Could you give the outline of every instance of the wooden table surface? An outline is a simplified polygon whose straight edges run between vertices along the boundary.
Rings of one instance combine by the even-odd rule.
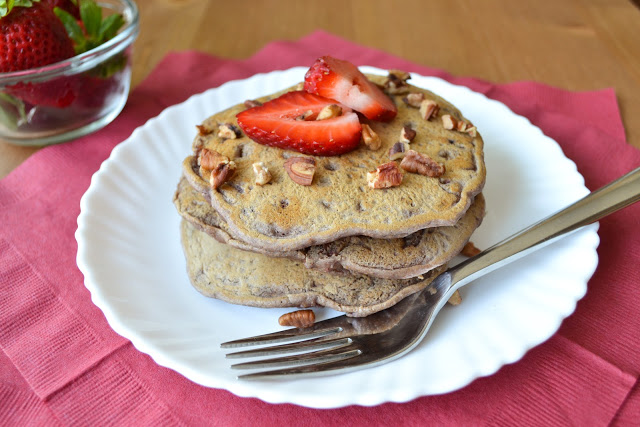
[[[281,39],[295,40],[316,29],[322,29],[352,41],[389,52],[413,62],[443,69],[455,75],[473,76],[495,82],[534,80],[570,90],[589,90],[613,87],[617,94],[629,144],[640,147],[640,9],[630,0],[433,0],[390,1],[386,0],[325,0],[318,2],[294,0],[224,0],[214,1],[192,0],[137,0],[140,9],[141,31],[135,46],[132,86],[137,85],[169,51],[195,49],[228,58],[247,58],[271,41]],[[0,178],[5,176],[38,149],[13,146],[0,140]]]

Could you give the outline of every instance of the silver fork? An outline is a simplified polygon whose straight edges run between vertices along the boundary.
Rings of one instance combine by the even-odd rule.
[[[550,243],[567,234],[640,200],[640,167],[560,211],[530,226],[441,274],[424,290],[406,298],[391,308],[363,318],[341,316],[319,322],[308,328],[287,330],[223,343],[220,347],[227,348],[288,342],[284,344],[226,354],[227,358],[237,358],[280,355],[290,353],[296,354],[231,365],[235,369],[270,369],[239,376],[243,379],[263,379],[268,378],[339,373],[372,367],[394,360],[409,352],[424,338],[438,313],[455,290],[488,273]]]

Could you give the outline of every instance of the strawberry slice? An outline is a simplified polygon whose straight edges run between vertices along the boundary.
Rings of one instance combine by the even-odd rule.
[[[236,116],[239,125],[248,137],[261,144],[286,149],[295,150],[305,154],[324,156],[339,155],[353,150],[358,146],[361,135],[361,127],[357,114],[342,105],[343,115],[323,120],[315,120],[318,114],[325,106],[336,104],[334,100],[329,99],[302,91],[293,91],[285,94],[262,105],[245,110]]]
[[[391,99],[383,93],[381,89],[367,79],[365,75],[360,72],[357,67],[349,62],[328,56],[325,56],[317,59],[305,75],[304,91],[333,99],[361,113],[369,119],[381,121],[391,121],[397,114],[397,108]]]

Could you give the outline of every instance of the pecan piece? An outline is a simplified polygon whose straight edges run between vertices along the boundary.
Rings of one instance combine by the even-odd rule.
[[[389,150],[389,159],[392,160],[402,159],[405,155],[408,150],[409,150],[409,146],[407,143],[403,142],[396,142]]]
[[[231,178],[236,168],[236,164],[227,157],[215,151],[204,148],[200,152],[198,159],[200,166],[201,175],[205,178],[208,173],[209,175],[209,181],[213,189],[217,190],[220,186]]]
[[[400,167],[409,172],[416,173],[431,177],[438,177],[444,174],[445,170],[444,165],[435,161],[426,155],[413,150],[409,150],[400,164]]]
[[[409,87],[406,81],[411,78],[410,74],[406,72],[398,70],[390,70],[386,81],[384,86],[387,93],[394,95],[408,93]]]
[[[476,247],[471,241],[470,241],[466,243],[461,252],[461,255],[469,257],[471,257],[475,256],[481,252],[481,250]]]
[[[477,135],[477,130],[475,126],[474,126],[470,123],[462,120],[458,122],[456,127],[459,132],[466,133],[474,137]]]
[[[305,121],[310,118],[313,114],[313,111],[311,110],[307,110],[302,114],[296,117],[295,120],[300,121]]]
[[[392,69],[388,71],[389,76],[394,78],[395,79],[405,82],[410,79],[411,79],[411,77],[410,73],[402,70],[394,69]]]
[[[332,118],[340,116],[342,114],[342,110],[341,107],[335,104],[331,104],[324,107],[323,107],[316,118],[316,120],[323,120]]]
[[[409,143],[414,139],[416,135],[416,130],[412,129],[410,125],[405,125],[402,129],[400,135],[400,137],[399,141],[402,142]]]
[[[402,99],[408,106],[416,108],[420,108],[421,104],[424,99],[424,94],[419,92],[417,93],[410,93]]]
[[[230,123],[223,123],[218,128],[218,132],[217,136],[223,139],[234,139],[238,138],[242,136],[240,129],[236,126]]]
[[[263,105],[261,101],[248,99],[244,101],[244,106],[247,108],[252,108],[256,107],[261,106]]]
[[[381,140],[379,136],[371,128],[368,124],[362,124],[362,140],[369,150],[376,150],[380,148],[381,144]]]
[[[305,157],[291,157],[285,161],[284,168],[291,179],[298,184],[306,186],[311,185],[314,175],[316,167],[316,163],[313,158]]]
[[[448,303],[454,306],[455,306],[459,305],[462,301],[461,294],[460,296],[459,290],[456,290],[451,296],[448,301]]]
[[[443,126],[445,129],[452,130],[457,129],[457,119],[454,117],[450,115],[447,114],[442,116],[442,120]]]
[[[456,130],[462,133],[466,133],[473,137],[477,137],[477,128],[469,122],[464,120],[458,120],[454,117],[450,115],[443,115],[442,118],[443,128],[450,130]]]
[[[198,163],[202,169],[210,171],[214,169],[218,163],[222,161],[225,157],[216,151],[207,149],[208,148],[203,148],[200,152],[198,156]]]
[[[367,175],[368,186],[375,189],[386,188],[397,186],[401,184],[403,176],[397,164],[393,161],[381,165],[374,171],[368,172]]]
[[[438,114],[440,107],[435,101],[431,100],[423,100],[420,105],[420,114],[423,119],[427,121],[434,117]]]
[[[478,136],[477,135],[477,130],[476,126],[470,125],[466,130],[465,132],[471,136],[474,137]]]
[[[207,126],[203,124],[204,125],[196,125],[196,127],[198,130],[199,137],[200,136],[206,136],[212,133],[213,133],[214,130]]]
[[[312,326],[315,322],[315,313],[311,310],[305,309],[307,310],[300,310],[293,312],[286,313],[279,317],[278,321],[281,326],[291,326],[299,328],[306,328]]]
[[[252,164],[253,169],[255,174],[255,184],[260,186],[265,185],[270,182],[272,178],[271,174],[268,169],[263,162],[257,162]]]

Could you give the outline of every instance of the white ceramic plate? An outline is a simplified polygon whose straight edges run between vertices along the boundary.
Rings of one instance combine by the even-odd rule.
[[[218,344],[224,341],[278,330],[277,317],[291,309],[264,309],[236,306],[202,296],[190,286],[179,240],[179,219],[171,200],[179,177],[182,158],[189,154],[196,124],[214,113],[235,104],[280,90],[304,79],[304,67],[253,76],[247,80],[229,82],[169,108],[134,131],[130,138],[118,145],[93,178],[82,200],[76,235],[78,246],[77,262],[95,304],[101,308],[111,326],[159,364],[171,368],[198,384],[227,390],[239,396],[255,397],[273,403],[287,402],[317,408],[339,407],[352,404],[374,405],[389,401],[404,402],[420,396],[454,392],[479,377],[492,374],[505,364],[517,361],[531,348],[552,336],[586,291],[586,283],[596,268],[598,236],[593,225],[495,272],[462,289],[463,304],[443,309],[425,341],[403,358],[380,367],[337,376],[283,381],[246,382],[237,380]],[[488,206],[486,219],[471,239],[481,248],[488,246],[589,193],[573,162],[564,156],[559,146],[524,118],[511,112],[506,106],[463,87],[452,85],[440,79],[414,75],[412,84],[432,90],[455,104],[479,129],[485,140],[488,177],[484,193]],[[318,309],[317,314],[321,320],[339,314],[327,309]],[[363,71],[384,75],[382,70],[363,66]]]

